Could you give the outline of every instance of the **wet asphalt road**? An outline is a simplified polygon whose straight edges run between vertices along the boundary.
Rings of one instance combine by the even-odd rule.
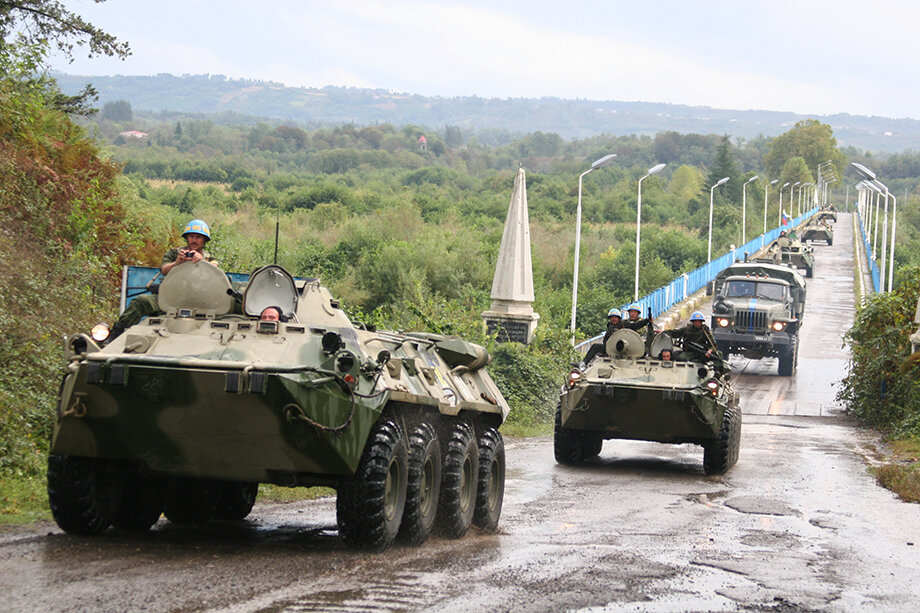
[[[191,528],[160,521],[152,532],[137,535],[111,530],[97,538],[73,538],[50,524],[0,530],[0,611],[549,611],[572,610],[702,611],[717,610],[916,610],[920,595],[920,506],[902,503],[875,483],[866,466],[879,458],[877,437],[858,429],[838,412],[833,384],[844,374],[847,357],[840,338],[853,316],[852,227],[849,215],[840,215],[832,247],[817,246],[816,278],[810,280],[798,371],[792,378],[777,377],[775,360],[755,362],[733,357],[744,415],[740,462],[723,477],[704,476],[701,447],[608,440],[598,461],[574,469],[554,463],[550,438],[507,441],[508,469],[504,511],[498,535],[473,532],[456,541],[433,538],[419,548],[398,546],[380,555],[345,550],[336,534],[333,500],[258,506],[247,522]]]

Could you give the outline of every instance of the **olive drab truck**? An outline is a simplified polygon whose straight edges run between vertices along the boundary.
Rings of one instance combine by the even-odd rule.
[[[486,349],[455,337],[378,331],[353,323],[317,279],[296,280],[278,265],[256,269],[238,293],[226,274],[211,263],[186,263],[173,269],[159,287],[160,314],[149,317],[105,345],[82,333],[66,338],[67,365],[62,382],[48,465],[48,493],[54,520],[67,532],[90,535],[110,527],[147,531],[162,515],[176,523],[200,523],[210,519],[239,520],[251,512],[260,482],[285,486],[329,486],[337,489],[337,523],[341,537],[351,546],[381,551],[399,537],[407,543],[420,544],[433,529],[449,537],[461,537],[472,524],[494,531],[501,513],[505,475],[505,447],[498,429],[509,412],[507,403],[484,367],[490,359]],[[260,321],[259,315],[267,306],[278,306],[283,321]]]
[[[726,359],[734,353],[751,359],[778,358],[778,375],[789,376],[796,372],[799,334],[805,307],[806,283],[801,274],[791,267],[758,261],[733,264],[718,274],[712,285],[711,292],[714,296],[712,304],[711,329],[719,350]]]
[[[647,353],[644,340],[634,330],[622,329],[611,334],[606,344],[606,356],[599,356],[583,367],[574,367],[562,389],[555,419],[554,452],[557,463],[578,464],[599,454],[606,439],[629,439],[667,443],[693,443],[703,447],[703,469],[708,474],[723,474],[738,460],[742,417],[736,394],[724,369],[710,361],[660,360],[663,349],[678,354],[667,332],[656,334]]]

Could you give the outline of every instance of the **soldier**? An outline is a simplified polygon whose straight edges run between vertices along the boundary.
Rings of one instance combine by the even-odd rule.
[[[187,224],[182,235],[185,239],[186,247],[173,247],[164,254],[159,274],[165,276],[175,267],[187,262],[196,262],[204,260],[217,266],[216,260],[209,255],[204,249],[205,244],[210,240],[210,231],[207,223],[199,219],[194,219]],[[146,316],[161,314],[156,294],[151,293],[137,296],[120,316],[113,326],[107,341],[111,342],[128,328],[138,323]]]
[[[724,369],[724,362],[719,352],[715,341],[709,327],[704,324],[705,319],[701,311],[695,311],[691,316],[689,324],[683,328],[669,331],[669,335],[674,339],[683,339],[683,349],[678,356],[678,360],[706,361],[711,360],[716,362],[718,370]]]
[[[284,321],[283,313],[280,307],[274,306],[269,306],[262,310],[260,317],[260,321]]]
[[[584,360],[585,364],[589,363],[595,356],[602,355],[606,355],[605,350],[607,341],[614,332],[624,327],[622,320],[621,312],[616,308],[611,308],[607,313],[608,322],[605,334],[601,343],[594,343],[589,349]]]
[[[653,340],[654,332],[653,322],[651,308],[648,309],[647,317],[639,320],[639,315],[641,311],[638,303],[633,303],[628,308],[628,319],[624,322],[623,327],[629,329],[639,332],[643,327],[647,327],[645,347],[645,353],[648,354],[651,348],[651,344]]]

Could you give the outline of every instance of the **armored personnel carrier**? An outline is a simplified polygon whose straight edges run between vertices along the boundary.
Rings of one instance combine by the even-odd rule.
[[[773,260],[776,264],[786,264],[792,267],[805,270],[805,277],[809,278],[813,277],[814,271],[814,259],[812,247],[804,244],[801,240],[784,237],[780,237],[768,249],[767,253]]]
[[[713,283],[712,290],[714,297],[712,304],[711,329],[719,350],[726,359],[732,354],[739,354],[751,359],[778,358],[778,373],[783,376],[789,376],[796,372],[799,330],[805,309],[806,283],[801,274],[791,267],[756,260],[752,262],[736,263],[719,273]]]
[[[497,527],[502,507],[505,473],[505,449],[499,430],[509,407],[484,367],[491,359],[484,348],[454,337],[376,331],[353,324],[318,280],[297,281],[281,267],[272,265],[253,272],[235,310],[233,289],[226,274],[211,264],[199,262],[174,267],[159,289],[160,316],[151,316],[105,345],[84,333],[66,338],[67,366],[63,377],[48,466],[48,493],[54,520],[67,532],[90,536],[113,526],[131,530],[148,530],[162,514],[175,523],[199,523],[213,518],[239,520],[251,512],[259,483],[293,486],[329,486],[337,489],[337,521],[341,537],[351,546],[381,551],[399,536],[413,545],[423,542],[433,528],[450,537],[461,537],[473,523],[489,531]],[[281,321],[262,321],[258,315],[270,305],[281,311]]]
[[[823,208],[817,213],[816,217],[818,222],[825,221],[835,223],[837,219],[836,210],[832,207],[826,207],[828,208]]]
[[[713,364],[693,361],[671,361],[645,355],[645,343],[635,331],[624,329],[612,334],[606,344],[606,356],[596,358],[583,368],[574,368],[562,390],[555,420],[554,452],[557,463],[576,464],[599,454],[605,439],[629,439],[670,443],[693,443],[704,447],[703,467],[707,474],[722,474],[737,462],[742,418],[736,395],[730,384],[730,377]],[[674,349],[672,339],[664,332],[655,336],[649,353],[654,356]]]
[[[825,243],[829,246],[833,244],[833,228],[826,222],[819,222],[815,220],[806,225],[802,231],[802,242],[807,243],[811,243],[816,241],[820,241]]]

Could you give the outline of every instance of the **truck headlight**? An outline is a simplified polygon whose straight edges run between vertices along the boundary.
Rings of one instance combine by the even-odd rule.
[[[717,318],[717,322],[718,326],[723,327],[727,327],[729,324],[729,319],[727,318]]]
[[[777,322],[779,321],[772,323],[772,329],[775,331],[782,331],[785,327],[786,324],[783,322]]]

